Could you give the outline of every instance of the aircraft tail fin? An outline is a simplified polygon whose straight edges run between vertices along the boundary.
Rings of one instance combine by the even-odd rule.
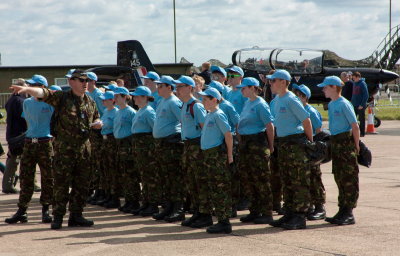
[[[400,25],[396,25],[398,26],[393,27],[389,33],[385,37],[378,46],[376,50],[372,54],[370,57],[373,63],[376,67],[383,68],[388,70],[392,70],[397,62],[400,58]]]
[[[135,69],[144,67],[148,71],[155,71],[155,69],[147,54],[142,45],[139,41],[135,40],[128,40],[126,41],[119,41],[117,47],[117,66],[123,66],[130,67]]]

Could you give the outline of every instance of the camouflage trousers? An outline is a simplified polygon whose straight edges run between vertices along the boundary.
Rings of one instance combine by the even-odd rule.
[[[90,133],[91,155],[90,160],[91,166],[90,187],[92,189],[104,189],[105,183],[103,174],[101,171],[101,166],[102,160],[101,149],[103,140],[101,136],[97,133],[93,132]]]
[[[231,184],[232,198],[232,202],[233,206],[236,206],[240,201],[242,199],[245,197],[244,192],[243,184],[241,182],[241,172],[238,166],[237,167],[238,160],[240,156],[239,145],[239,143],[237,135],[233,135],[233,147],[234,167],[234,171],[231,176]]]
[[[231,180],[231,173],[228,169],[226,165],[226,154],[222,151],[220,147],[215,147],[207,150],[203,150],[204,163],[205,169],[208,175],[208,183],[210,191],[210,197],[211,203],[214,209],[218,221],[226,220],[231,217],[232,211],[232,203]]]
[[[185,178],[186,178],[187,190],[191,197],[192,208],[198,210],[203,213],[210,213],[212,209],[211,208],[209,197],[208,174],[203,166],[204,164],[203,154],[199,144],[192,144],[186,140],[184,147],[184,151],[182,157],[182,168],[186,171]]]
[[[36,169],[36,165],[39,165],[41,177],[41,189],[40,203],[43,205],[49,205],[53,204],[53,176],[52,172],[53,154],[53,150],[52,141],[47,142],[34,143],[26,142],[25,143],[21,160],[20,171],[20,185],[21,189],[19,197],[18,207],[23,208],[27,208],[34,192],[34,184]]]
[[[122,182],[123,188],[122,188],[125,199],[126,202],[139,201],[141,198],[140,179],[140,175],[134,167],[134,162],[132,150],[132,137],[130,136],[125,138],[116,140],[117,146],[117,170],[122,176]]]
[[[274,208],[280,206],[282,199],[282,183],[279,169],[277,153],[276,154],[272,154],[270,159],[271,179],[271,191],[272,195],[273,205]],[[277,150],[277,149],[278,148],[274,149]]]
[[[315,205],[320,204],[325,204],[326,200],[325,188],[324,187],[322,180],[322,175],[320,165],[311,165],[310,169],[311,171],[310,184],[310,188],[311,204]]]
[[[135,173],[139,173],[141,178],[142,184],[142,194],[143,202],[150,203],[158,203],[153,197],[153,192],[156,188],[157,181],[156,176],[158,171],[155,167],[154,148],[154,140],[152,134],[133,134],[133,149],[134,163]]]
[[[159,202],[165,201],[174,202],[183,202],[186,190],[184,183],[184,175],[181,166],[181,158],[183,151],[183,147],[181,143],[169,143],[162,139],[155,139],[155,150],[154,154],[156,158],[157,163],[156,188],[153,192],[154,198]]]
[[[57,138],[54,143],[54,152],[55,152],[53,164],[54,186],[54,194],[53,215],[65,215],[67,202],[69,202],[69,211],[72,213],[82,213],[85,205],[88,194],[91,170],[90,153],[90,144],[89,140],[79,143],[75,143],[63,140]],[[71,187],[71,191],[69,193],[69,187]]]
[[[240,155],[238,165],[241,175],[241,184],[243,184],[245,197],[249,199],[250,203],[249,209],[251,213],[263,214],[268,215],[272,215],[272,197],[270,181],[271,179],[271,173],[269,163],[270,155],[270,151],[266,145],[260,145],[260,143],[255,141],[241,142],[239,149]]]
[[[308,210],[310,202],[310,170],[304,146],[299,143],[290,141],[286,141],[287,137],[280,138],[278,158],[278,163],[282,181],[283,189],[283,198],[285,207],[293,212],[302,212],[304,213]],[[296,139],[302,135],[291,135]]]
[[[113,195],[120,196],[122,195],[122,189],[121,180],[122,182],[121,173],[117,169],[117,163],[116,158],[117,146],[115,138],[111,135],[112,136],[105,136],[102,142],[101,149],[101,162],[100,171],[102,179],[102,188],[109,192]]]
[[[354,208],[357,206],[357,202],[359,195],[359,169],[357,160],[357,156],[353,139],[353,137],[348,134],[341,134],[338,136],[340,139],[335,139],[335,136],[331,136],[332,167],[332,171],[334,175],[335,181],[338,187],[339,192],[338,201],[338,205],[340,208],[345,207]],[[344,138],[339,137],[342,135]]]

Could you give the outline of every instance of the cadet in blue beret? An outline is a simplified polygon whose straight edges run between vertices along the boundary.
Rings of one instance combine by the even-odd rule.
[[[309,190],[310,180],[310,171],[304,145],[307,139],[313,141],[311,121],[307,112],[298,98],[291,92],[288,89],[291,79],[290,74],[285,70],[276,70],[271,76],[266,77],[270,79],[272,84],[271,91],[277,95],[274,101],[272,112],[275,118],[274,124],[277,128],[277,135],[279,140],[278,153],[278,161],[279,169],[282,175],[285,214],[282,218],[271,223],[270,225],[287,229],[302,229],[306,228],[306,222],[305,215],[309,207],[310,201],[310,194]]]
[[[237,86],[241,91],[244,97],[248,98],[244,105],[238,125],[239,143],[239,161],[238,165],[240,174],[241,182],[246,196],[250,201],[250,214],[239,219],[243,222],[252,222],[256,224],[269,224],[272,220],[272,198],[270,180],[271,173],[269,167],[269,163],[270,153],[273,152],[274,130],[273,119],[268,105],[265,100],[258,96],[262,89],[260,88],[259,81],[252,77],[242,79],[242,84]]]
[[[231,88],[225,84],[227,80],[227,74],[226,70],[219,66],[211,66],[211,80],[219,82],[223,86],[222,89],[221,93],[222,97],[226,98],[228,94],[231,90]]]
[[[154,139],[152,135],[153,128],[156,115],[154,109],[150,106],[154,101],[151,90],[145,86],[138,86],[133,93],[130,93],[133,97],[135,103],[139,108],[132,122],[132,126],[131,130],[133,139],[132,143],[133,147],[134,164],[135,172],[141,174],[142,191],[143,201],[140,208],[132,210],[131,213],[135,215],[150,216],[159,212],[157,202],[153,195],[153,190],[157,185],[157,169],[154,165],[148,164],[155,161],[154,148]]]
[[[209,112],[206,117],[201,135],[201,146],[204,163],[204,167],[205,171],[208,175],[208,182],[210,191],[210,195],[211,202],[215,209],[214,211],[218,220],[218,223],[207,228],[207,233],[232,233],[232,228],[229,219],[232,213],[231,182],[231,174],[227,167],[227,164],[233,164],[233,140],[228,121],[226,115],[219,109],[218,104],[221,99],[220,93],[215,88],[210,88],[205,91],[200,93],[203,97],[203,102],[205,109]],[[207,216],[204,220],[204,226],[212,224],[211,212],[199,212]]]
[[[326,215],[324,204],[326,199],[325,190],[324,186],[322,182],[322,172],[321,174],[320,164],[315,165],[311,165],[311,179],[310,188],[311,204],[307,214],[307,220],[314,220],[325,219]],[[311,91],[307,86],[303,84],[299,85],[295,84],[292,84],[292,89],[296,96],[298,96],[304,107],[309,114],[312,125],[313,132],[313,136],[322,131],[322,117],[320,113],[315,108],[311,106],[308,102],[311,96]]]
[[[339,225],[344,225],[355,224],[355,219],[353,215],[353,209],[357,206],[357,202],[359,195],[359,171],[357,157],[360,149],[359,144],[360,132],[353,106],[348,100],[341,96],[341,92],[343,84],[339,77],[333,76],[325,78],[323,82],[317,86],[322,87],[325,97],[332,99],[328,106],[329,126],[331,137],[332,171],[339,191],[338,200],[339,211],[332,217],[324,219],[328,222]]]
[[[242,95],[240,90],[235,87],[239,85],[240,85],[242,80],[244,76],[244,72],[243,71],[240,67],[236,66],[231,67],[226,70],[228,71],[227,78],[228,78],[227,82],[230,87],[231,87],[231,91],[228,92],[225,99],[232,103],[236,110],[239,114],[240,116],[244,103],[247,99]]]
[[[150,102],[150,106],[155,110],[157,109],[157,106],[161,98],[158,93],[156,80],[157,82],[160,78],[160,77],[156,72],[152,71],[150,71],[144,76],[142,76],[140,77],[144,79],[144,85],[150,89],[152,93],[152,98],[153,96],[154,100],[153,102]]]
[[[133,210],[140,207],[139,201],[141,196],[139,180],[139,174],[135,172],[133,165],[134,161],[132,153],[132,131],[131,133],[132,122],[136,112],[133,108],[128,105],[130,98],[129,91],[124,87],[119,87],[114,90],[116,104],[120,107],[114,119],[113,133],[117,143],[117,158],[118,172],[122,174],[123,191],[125,199],[125,204],[117,209],[128,214]]]

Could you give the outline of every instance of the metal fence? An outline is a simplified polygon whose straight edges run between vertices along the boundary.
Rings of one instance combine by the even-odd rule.
[[[5,108],[5,105],[7,101],[12,94],[13,93],[0,93],[0,108]]]

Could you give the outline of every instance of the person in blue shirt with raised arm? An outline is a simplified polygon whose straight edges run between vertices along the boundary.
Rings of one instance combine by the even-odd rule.
[[[352,77],[354,82],[352,90],[352,94],[351,101],[352,105],[353,105],[356,116],[358,116],[359,120],[360,137],[364,137],[365,135],[365,111],[366,109],[369,96],[368,87],[366,83],[365,84],[365,79],[361,78],[361,76],[360,72],[353,72]]]
[[[42,206],[42,223],[49,223],[53,220],[49,214],[49,207],[53,201],[53,185],[52,164],[53,154],[52,137],[50,133],[50,121],[54,111],[53,107],[35,97],[30,97],[23,102],[23,116],[27,123],[27,128],[24,147],[21,159],[20,170],[20,185],[21,189],[18,204],[18,211],[11,218],[7,218],[5,222],[11,224],[19,222],[27,222],[28,219],[26,211],[32,198],[34,190],[34,184],[36,169],[36,165],[39,165],[41,177],[41,191],[40,202]],[[35,75],[30,79],[25,82],[31,87],[44,88],[48,86],[46,78],[40,75]]]
[[[159,103],[156,110],[156,117],[153,129],[153,136],[155,140],[155,149],[154,154],[156,157],[156,161],[158,173],[157,178],[157,185],[154,189],[154,196],[159,203],[165,201],[165,207],[161,213],[152,215],[155,220],[165,220],[168,222],[183,220],[184,216],[179,216],[176,219],[176,214],[183,202],[185,189],[184,184],[184,177],[181,165],[181,158],[183,150],[183,144],[181,138],[181,129],[180,118],[182,103],[174,94],[175,84],[174,79],[169,76],[163,76],[157,81],[158,93],[162,98]]]
[[[189,196],[194,213],[192,217],[186,220],[181,223],[182,226],[191,226],[196,221],[203,217],[198,210],[201,208],[206,208],[210,209],[209,201],[207,196],[208,194],[207,178],[202,167],[203,165],[201,154],[200,142],[201,132],[204,122],[206,114],[206,111],[203,106],[193,95],[195,87],[195,82],[191,77],[185,76],[181,76],[176,82],[177,93],[178,97],[182,100],[183,104],[180,115],[181,125],[182,125],[181,136],[184,143],[184,150],[182,156],[182,169],[183,169],[187,185],[187,196]]]
[[[158,93],[157,87],[157,83],[154,81],[158,81],[160,78],[160,76],[155,72],[154,71],[150,71],[144,76],[142,76],[140,77],[144,79],[144,85],[150,89],[152,93],[152,96],[154,99],[155,100],[149,103],[151,107],[155,110],[156,110],[160,100],[161,100],[161,96]]]
[[[235,87],[240,89],[244,97],[248,98],[244,105],[238,125],[239,143],[239,161],[238,165],[241,179],[241,183],[244,189],[244,193],[250,201],[249,211],[251,212],[247,216],[240,218],[240,221],[245,223],[250,222],[257,224],[269,224],[272,220],[272,197],[270,181],[271,172],[269,166],[269,160],[271,152],[273,152],[274,131],[273,118],[270,112],[270,108],[263,98],[258,96],[262,89],[260,88],[259,81],[252,77],[242,79],[242,84]]]
[[[230,87],[231,85],[231,90],[227,93],[226,98],[229,102],[231,102],[235,109],[238,113],[240,116],[245,101],[248,100],[242,94],[240,90],[235,87],[238,85],[240,85],[242,80],[244,76],[244,72],[243,71],[240,67],[236,66],[231,66],[233,67],[227,68],[228,73],[227,76],[228,79],[227,82]]]
[[[279,169],[282,175],[285,215],[281,218],[269,224],[275,227],[282,227],[285,229],[302,229],[306,228],[306,222],[305,215],[309,207],[310,201],[310,194],[309,190],[310,182],[310,170],[307,157],[304,146],[306,140],[313,141],[312,128],[308,112],[304,108],[298,97],[288,90],[291,79],[290,74],[285,70],[277,70],[267,78],[271,80],[271,87],[272,93],[277,94],[274,100],[272,112],[275,120],[274,124],[277,130],[277,134],[279,142],[278,151],[278,161]]]
[[[102,182],[106,197],[102,200],[98,199],[95,204],[109,208],[118,208],[120,205],[121,188],[120,179],[121,173],[118,172],[116,158],[117,146],[113,131],[114,119],[118,110],[115,106],[114,95],[114,91],[108,91],[98,97],[102,100],[102,103],[105,108],[104,112],[101,118],[102,126],[101,132],[102,138],[100,159],[101,163],[101,171],[103,179]]]
[[[326,201],[326,197],[325,190],[322,180],[322,175],[321,171],[320,164],[315,165],[311,164],[311,178],[310,188],[311,204],[307,213],[307,220],[316,220],[325,219],[326,213],[324,205]],[[313,135],[314,136],[322,131],[322,117],[320,113],[312,106],[308,102],[311,96],[311,92],[309,88],[303,84],[299,85],[295,84],[292,84],[292,89],[296,96],[298,96],[304,107],[309,114],[312,125]]]
[[[229,220],[232,213],[231,175],[227,165],[233,164],[233,141],[228,121],[226,115],[219,109],[218,104],[221,99],[221,95],[215,88],[210,88],[205,91],[200,93],[203,97],[203,102],[205,109],[209,112],[206,117],[201,135],[201,147],[203,155],[204,169],[208,176],[209,192],[211,203],[214,207],[214,212],[219,222],[207,228],[207,233],[232,233],[232,227]],[[207,215],[210,226],[212,223],[211,212],[200,212],[201,213]]]
[[[318,87],[323,87],[323,91],[326,97],[332,99],[328,106],[329,127],[331,134],[332,171],[339,191],[338,200],[339,211],[332,217],[324,219],[331,224],[346,225],[355,224],[355,219],[353,213],[353,209],[357,206],[357,202],[359,195],[359,169],[357,160],[357,156],[360,150],[359,145],[360,132],[352,104],[340,95],[343,86],[343,82],[337,76],[329,76],[324,79],[323,83],[319,84]]]
[[[117,160],[118,172],[122,174],[123,183],[123,191],[125,199],[125,204],[117,209],[125,213],[130,213],[132,210],[140,207],[139,199],[141,198],[139,173],[135,173],[135,170],[133,166],[134,162],[132,151],[132,134],[131,130],[132,126],[132,122],[136,112],[133,108],[128,105],[130,98],[129,91],[124,87],[119,87],[114,89],[115,101],[119,108],[114,119],[113,133],[117,143]]]
[[[154,109],[150,106],[154,101],[151,91],[147,86],[138,86],[133,93],[130,93],[133,97],[135,103],[139,108],[132,122],[132,126],[131,130],[133,139],[132,141],[133,147],[134,164],[135,172],[141,174],[142,192],[143,202],[140,208],[132,210],[131,213],[135,215],[150,216],[159,212],[157,202],[153,195],[153,189],[157,186],[156,179],[158,170],[154,165],[148,164],[155,161],[154,148],[154,140],[152,134],[155,119],[156,115]]]

